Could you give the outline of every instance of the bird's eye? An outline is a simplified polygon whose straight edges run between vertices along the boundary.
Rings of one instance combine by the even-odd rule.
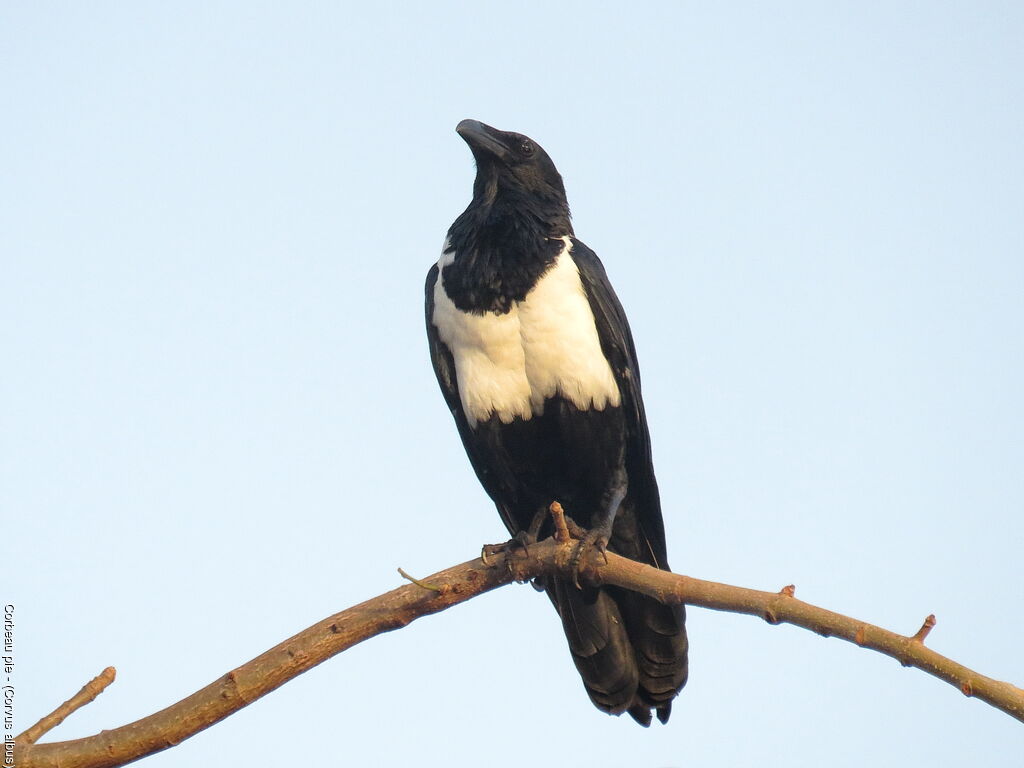
[[[520,152],[523,156],[528,157],[533,155],[535,150],[533,143],[528,140],[521,141],[520,148]]]

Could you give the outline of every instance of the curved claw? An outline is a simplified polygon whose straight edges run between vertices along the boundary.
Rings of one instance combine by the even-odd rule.
[[[497,565],[496,561],[490,558],[501,553],[514,553],[518,548],[522,550],[525,556],[529,556],[529,545],[536,543],[537,538],[524,531],[520,531],[513,536],[510,540],[500,544],[484,545],[481,550],[480,558],[485,566],[492,567]]]
[[[507,543],[501,544],[484,544],[481,550],[480,558],[485,566],[490,567],[495,567],[498,563],[491,557],[507,550]]]

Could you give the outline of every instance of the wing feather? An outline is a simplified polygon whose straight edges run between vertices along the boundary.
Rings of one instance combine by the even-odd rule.
[[[629,430],[626,457],[631,496],[635,499],[639,525],[649,553],[650,559],[657,567],[668,570],[664,527],[656,478],[654,474],[649,432],[642,399],[640,373],[633,339],[624,310],[608,279],[603,265],[597,255],[581,241],[572,238],[571,255],[579,271],[584,290],[594,316],[602,349],[611,366],[622,397],[622,406],[626,411]]]

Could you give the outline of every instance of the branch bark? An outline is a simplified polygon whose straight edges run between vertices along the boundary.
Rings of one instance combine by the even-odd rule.
[[[513,581],[525,581],[546,573],[568,575],[574,542],[549,539],[531,546],[527,556],[518,551],[487,566],[478,558],[440,572],[367,601],[321,621],[230,672],[195,693],[157,713],[118,728],[73,741],[33,744],[24,734],[15,741],[15,764],[21,768],[98,768],[121,765],[175,745],[224,718],[327,659],[375,635],[400,628],[418,618],[438,612]],[[931,616],[914,636],[904,636],[795,599],[792,586],[777,592],[764,592],[672,574],[608,553],[606,562],[588,562],[584,577],[592,582],[615,585],[650,595],[659,600],[758,616],[771,624],[790,623],[827,637],[834,636],[893,657],[904,665],[919,668],[1024,722],[1024,690],[980,674],[925,647],[924,640],[935,620]]]

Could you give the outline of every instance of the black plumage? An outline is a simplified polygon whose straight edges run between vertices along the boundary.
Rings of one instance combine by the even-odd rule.
[[[456,128],[476,156],[477,170],[472,203],[450,228],[442,257],[429,272],[426,287],[426,321],[432,361],[443,393],[475,471],[511,534],[548,536],[552,526],[544,510],[557,499],[575,523],[589,531],[586,543],[668,570],[665,537],[633,342],[626,317],[596,254],[574,236],[562,179],[545,151],[529,138],[466,119]],[[663,723],[687,677],[687,645],[683,606],[665,606],[645,596],[612,587],[579,587],[560,578],[541,584],[560,614],[574,661],[595,706],[614,715],[627,711],[642,725],[650,724],[652,708]]]

